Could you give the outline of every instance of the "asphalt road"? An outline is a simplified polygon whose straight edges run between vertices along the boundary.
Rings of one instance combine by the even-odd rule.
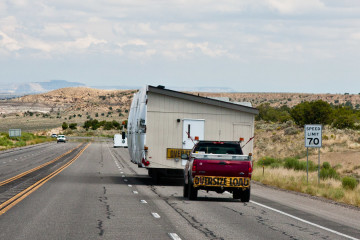
[[[360,238],[360,211],[301,195],[273,189],[253,184],[251,202],[246,204],[232,199],[232,195],[200,191],[198,201],[190,201],[182,197],[182,180],[172,179],[162,179],[161,184],[154,184],[145,169],[140,169],[129,161],[127,149],[112,148],[111,142],[93,143],[68,167],[0,216],[0,240],[15,239],[352,239]],[[23,150],[27,157],[26,164],[40,164],[39,159],[51,159],[67,150],[76,147],[76,143],[58,144],[54,143]],[[20,154],[16,151],[0,155],[0,182],[16,172],[26,169],[24,160],[19,164]],[[11,158],[17,163],[11,166],[7,165]]]

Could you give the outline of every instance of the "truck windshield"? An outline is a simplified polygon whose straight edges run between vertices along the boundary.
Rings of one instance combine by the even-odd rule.
[[[199,152],[203,152],[213,154],[233,154],[242,155],[243,153],[239,143],[234,143],[224,142],[218,143],[220,142],[199,142],[195,148],[194,151],[194,153]]]

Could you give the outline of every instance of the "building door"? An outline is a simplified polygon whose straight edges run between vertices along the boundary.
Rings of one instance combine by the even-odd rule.
[[[183,149],[192,149],[194,145],[195,136],[199,138],[199,140],[204,140],[204,124],[205,120],[188,119],[184,119],[183,122]]]
[[[253,129],[250,123],[234,123],[233,126],[233,139],[237,141],[239,141],[240,138],[244,138],[244,142],[241,143],[242,147],[252,136],[253,138]],[[250,153],[253,148],[253,140],[250,141],[250,142],[246,144],[246,145],[243,149],[243,153],[247,155],[248,154]]]

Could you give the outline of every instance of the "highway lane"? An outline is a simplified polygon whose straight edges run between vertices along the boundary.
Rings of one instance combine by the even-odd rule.
[[[358,210],[346,208],[322,201],[253,184],[251,203],[243,203],[232,199],[231,194],[222,194],[199,192],[199,201],[190,201],[182,197],[181,180],[163,179],[160,184],[154,185],[144,169],[140,169],[129,161],[127,149],[111,149],[111,143],[92,143],[75,162],[66,169],[0,217],[0,239],[176,239],[177,235],[180,239],[350,239],[336,232],[356,237],[360,236],[359,224],[360,214]],[[325,230],[268,208],[268,206],[300,218],[330,228]]]
[[[0,152],[0,182],[4,180],[26,171],[40,165],[44,163],[52,160],[58,156],[74,148],[80,144],[76,142],[61,143],[51,142],[50,143],[34,145],[10,150],[2,152]]]

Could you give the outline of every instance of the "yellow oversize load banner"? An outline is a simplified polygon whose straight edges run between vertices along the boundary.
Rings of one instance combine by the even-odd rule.
[[[194,179],[194,187],[202,186],[206,186],[221,187],[221,186],[226,187],[249,187],[250,185],[250,178],[240,177],[228,177],[208,176],[195,176]]]
[[[167,159],[173,159],[178,158],[180,159],[182,154],[187,154],[189,156],[191,152],[191,149],[181,149],[171,148],[167,148]]]

